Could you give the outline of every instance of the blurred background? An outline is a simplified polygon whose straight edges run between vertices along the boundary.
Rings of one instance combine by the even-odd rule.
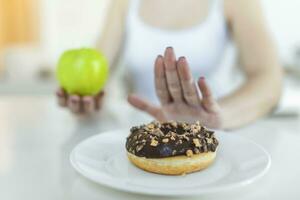
[[[115,101],[120,98],[111,97],[107,104],[114,106],[103,106],[103,111],[99,113],[99,117],[87,120],[70,114],[56,105],[54,94],[58,86],[55,76],[56,63],[62,52],[70,48],[95,47],[103,31],[111,0],[0,0],[0,151],[0,200],[19,199],[46,199],[107,199],[126,198],[125,193],[118,193],[106,188],[99,187],[78,176],[71,168],[69,161],[69,155],[74,146],[84,139],[101,131],[123,127],[149,120],[149,116],[138,113],[128,106],[124,98],[122,103]],[[269,152],[272,158],[272,166],[268,178],[260,184],[254,185],[257,189],[241,191],[242,197],[234,194],[229,199],[259,199],[254,196],[259,196],[263,199],[299,199],[299,158],[295,152],[299,152],[300,114],[300,0],[261,0],[268,25],[272,33],[280,54],[280,60],[285,72],[283,93],[281,101],[276,112],[271,115],[272,120],[268,121],[258,122],[246,129],[241,129],[240,134],[249,138],[261,145]],[[141,197],[131,195],[127,199],[141,199]],[[113,84],[113,89],[108,92],[111,96],[117,87]],[[297,120],[282,120],[282,118],[293,119]],[[236,62],[225,63],[234,65]],[[114,79],[119,80],[118,75]]]
[[[0,0],[0,95],[12,94],[16,95],[25,94],[31,94],[40,95],[53,93],[56,87],[55,74],[56,61],[61,53],[65,50],[70,48],[74,48],[95,46],[102,32],[110,0]],[[300,100],[300,14],[299,10],[300,6],[300,0],[262,0],[263,7],[268,21],[269,26],[279,49],[281,61],[284,67],[286,76],[284,94],[281,104],[292,109],[299,104]]]

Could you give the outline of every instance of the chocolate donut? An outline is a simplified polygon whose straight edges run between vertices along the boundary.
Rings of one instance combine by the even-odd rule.
[[[130,161],[137,166],[147,171],[163,174],[185,174],[203,169],[209,166],[215,158],[218,144],[218,140],[214,137],[214,132],[207,129],[198,122],[191,124],[180,122],[175,122],[173,121],[161,123],[155,121],[148,124],[132,127],[130,130],[130,134],[127,138],[126,145],[127,154]]]

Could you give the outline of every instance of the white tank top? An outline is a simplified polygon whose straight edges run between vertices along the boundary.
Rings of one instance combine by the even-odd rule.
[[[210,9],[205,21],[191,28],[176,31],[157,28],[147,24],[140,19],[139,14],[139,8],[140,0],[131,0],[129,10],[126,27],[126,34],[125,57],[126,64],[133,76],[134,87],[136,93],[153,101],[157,101],[154,85],[154,61],[158,54],[163,54],[166,47],[170,46],[174,47],[177,56],[185,56],[188,60],[193,75],[196,80],[199,76],[204,76],[209,80],[217,70],[229,40],[226,23],[223,11],[223,0],[211,0]],[[219,87],[210,81],[209,82],[213,89]],[[213,91],[218,95],[218,91]]]

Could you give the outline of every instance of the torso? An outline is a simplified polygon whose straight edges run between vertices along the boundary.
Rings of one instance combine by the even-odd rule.
[[[210,4],[211,0],[184,0],[186,1],[178,0],[172,0],[172,2],[167,0],[142,0],[139,7],[138,15],[141,21],[153,27],[160,28],[160,29],[178,31],[191,28],[200,24],[205,21],[209,14]],[[187,11],[189,11],[187,15]]]
[[[194,77],[205,76],[209,78],[217,69],[222,58],[224,50],[229,40],[225,17],[223,11],[223,0],[205,0],[201,1],[197,0],[131,0],[127,21],[126,34],[126,46],[125,51],[127,64],[130,68],[133,74],[136,93],[152,100],[156,98],[153,79],[153,62],[157,55],[162,54],[166,46],[173,46],[176,52],[177,56],[185,56],[188,60]]]

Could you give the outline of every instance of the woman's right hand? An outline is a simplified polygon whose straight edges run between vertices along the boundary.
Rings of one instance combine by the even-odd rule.
[[[68,95],[66,91],[65,91],[61,88],[59,88],[56,93],[57,98],[60,106],[65,107],[71,110],[73,113],[78,114],[90,114],[101,109],[104,93],[104,91],[99,92],[97,95],[93,96],[86,96],[72,95]]]

